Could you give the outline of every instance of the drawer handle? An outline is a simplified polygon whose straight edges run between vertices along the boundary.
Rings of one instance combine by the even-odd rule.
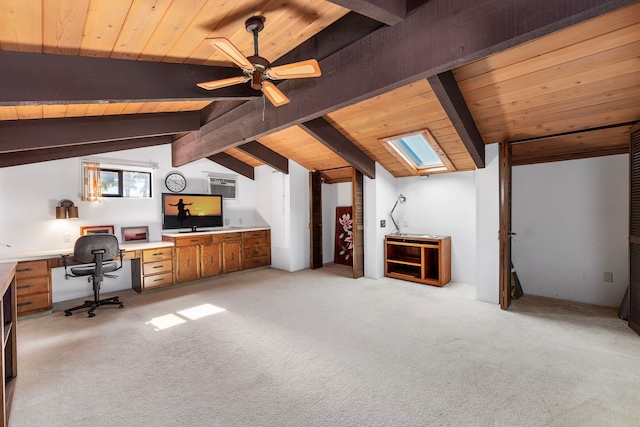
[[[17,305],[18,307],[23,306],[25,306],[33,304],[33,302],[29,301],[31,302],[18,303]]]
[[[17,286],[16,289],[28,289],[33,287],[33,285],[25,285],[21,286]]]
[[[200,240],[196,239],[191,239],[190,242],[197,242]]]
[[[163,279],[159,278],[158,279],[154,279],[154,283],[155,282],[163,281]]]
[[[164,268],[162,267],[164,266],[155,266],[151,268],[155,269]]]
[[[33,268],[24,268],[22,269],[18,269],[15,271],[20,272],[24,272],[33,271]]]
[[[158,256],[163,255],[163,253],[154,253],[153,256]]]

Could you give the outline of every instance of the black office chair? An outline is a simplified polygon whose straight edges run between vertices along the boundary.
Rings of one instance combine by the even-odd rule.
[[[94,300],[85,300],[83,305],[82,305],[65,310],[65,316],[71,316],[73,311],[85,308],[89,308],[88,313],[89,318],[95,316],[94,310],[98,307],[105,305],[119,305],[119,309],[124,307],[118,296],[103,299],[99,299],[100,284],[105,277],[115,277],[117,276],[105,274],[122,268],[123,250],[119,249],[118,241],[115,235],[111,234],[94,234],[80,237],[75,243],[74,250],[74,257],[76,262],[83,263],[93,263],[90,265],[84,265],[71,268],[71,274],[67,274],[67,262],[66,257],[63,257],[66,277],[89,276],[88,281],[93,282]],[[118,266],[117,262],[110,261],[104,262],[104,260],[110,260],[115,258],[119,255],[120,259],[120,265]]]

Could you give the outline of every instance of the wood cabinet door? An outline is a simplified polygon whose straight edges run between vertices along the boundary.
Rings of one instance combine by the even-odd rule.
[[[223,242],[223,248],[224,256],[223,267],[224,273],[239,271],[243,269],[242,257],[241,253],[242,247],[242,242]]]
[[[210,243],[212,244],[203,245],[202,248],[201,261],[202,259],[202,277],[209,277],[218,275],[222,273],[222,268],[221,243]]]
[[[192,246],[175,247],[176,259],[176,282],[180,283],[183,282],[196,280],[200,278],[200,263],[199,250],[200,246],[196,245]]]

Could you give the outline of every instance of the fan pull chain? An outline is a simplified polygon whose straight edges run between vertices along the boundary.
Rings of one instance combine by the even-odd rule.
[[[266,96],[263,95],[262,97],[263,99],[263,105],[262,120],[264,123],[265,119],[266,102]]]

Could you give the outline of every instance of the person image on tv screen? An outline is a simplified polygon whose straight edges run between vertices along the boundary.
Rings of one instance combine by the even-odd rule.
[[[185,206],[189,206],[193,204],[191,203],[184,203],[183,199],[181,198],[178,202],[177,204],[169,204],[169,206],[176,206],[178,210],[177,220],[179,221],[182,226],[183,222],[187,219],[187,216],[191,216],[190,210],[189,209],[185,209]]]

